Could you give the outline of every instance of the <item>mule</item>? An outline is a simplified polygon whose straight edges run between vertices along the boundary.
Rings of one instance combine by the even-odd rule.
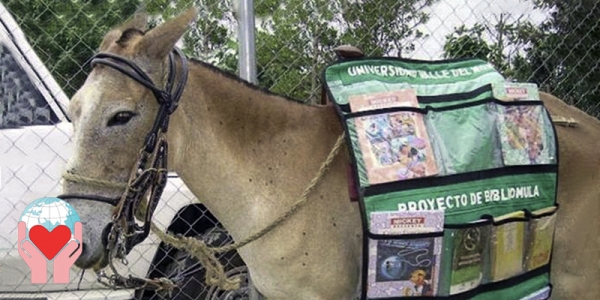
[[[167,139],[170,151],[168,158],[169,169],[177,173],[190,189],[219,219],[235,240],[241,240],[262,229],[290,208],[313,178],[342,132],[342,127],[332,106],[302,104],[265,91],[200,61],[192,60],[189,67],[189,78],[179,106],[171,118]],[[349,157],[345,145],[303,207],[266,235],[238,250],[248,267],[255,286],[267,299],[305,300],[309,299],[346,300],[356,296],[359,284],[361,265],[362,230],[358,204],[349,200],[346,173]],[[152,92],[110,67],[96,66],[70,102],[69,113],[73,121],[75,151],[67,166],[68,172],[115,183],[111,186],[100,186],[66,180],[63,186],[66,193],[119,197],[135,163],[145,135],[153,124],[158,106]],[[560,148],[559,211],[552,271],[556,299],[594,299],[600,296],[600,289],[595,279],[600,277],[598,262],[600,239],[597,234],[600,190],[597,170],[600,160],[594,151],[600,146],[600,121],[548,94],[540,95],[552,114],[577,120],[578,127],[558,127]],[[141,15],[106,33],[99,50],[129,58],[147,72],[154,82],[164,86],[168,67],[167,56],[196,16],[193,9],[146,32],[146,17]],[[70,202],[79,213],[84,227],[83,251],[76,263],[77,267],[100,269],[107,265],[107,257],[101,237],[104,226],[110,221],[112,206],[103,203],[70,198]]]

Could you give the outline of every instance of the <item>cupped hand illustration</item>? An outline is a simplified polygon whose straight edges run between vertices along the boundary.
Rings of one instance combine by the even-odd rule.
[[[82,247],[81,243],[82,239],[82,222],[75,222],[74,227],[74,239],[69,242],[56,256],[53,260],[54,262],[54,269],[53,282],[56,283],[65,284],[69,283],[70,277],[70,269],[82,252]]]
[[[32,243],[28,240],[25,240],[27,233],[27,227],[25,222],[22,221],[18,223],[18,250],[19,254],[24,260],[27,264],[31,270],[31,283],[47,283],[47,260],[43,253]]]

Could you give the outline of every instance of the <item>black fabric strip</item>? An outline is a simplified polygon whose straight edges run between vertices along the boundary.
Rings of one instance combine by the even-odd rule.
[[[518,284],[549,272],[550,270],[549,265],[545,265],[539,268],[511,278],[501,281],[483,284],[472,290],[458,294],[449,296],[422,296],[400,297],[376,298],[379,300],[405,300],[409,299],[428,300],[438,300],[442,299],[447,300],[468,300],[481,293],[507,289]],[[550,283],[551,292],[552,292],[552,286]],[[365,298],[370,299],[374,298]]]
[[[466,223],[446,224],[444,225],[444,229],[462,229],[467,228],[488,226],[489,225],[498,226],[509,223],[516,222],[529,222],[530,220],[552,215],[556,213],[555,211],[532,217],[530,212],[524,209],[525,215],[524,217],[515,217],[504,219],[500,221],[494,222],[492,215],[482,215],[478,221]],[[369,231],[364,232],[368,237],[376,240],[403,239],[412,239],[434,237],[443,236],[443,232],[418,233],[416,234],[376,234]]]
[[[440,95],[432,96],[417,96],[418,102],[424,104],[435,103],[439,103],[453,101],[460,101],[462,100],[467,101],[480,95],[486,92],[492,91],[492,84],[488,84],[471,91],[460,93],[456,93]]]
[[[481,227],[485,226],[492,225],[493,221],[492,217],[488,215],[483,215],[480,220],[474,221],[475,222],[464,223],[450,224],[446,224],[444,225],[444,229],[460,229],[476,227]]]
[[[418,102],[422,104],[440,103],[452,101],[471,101],[468,99],[472,99],[484,93],[492,90],[492,85],[488,84],[480,87],[474,90],[462,93],[457,93],[440,95],[432,96],[417,96]],[[336,103],[345,114],[349,114],[353,112],[351,112],[349,104],[338,104]],[[331,95],[329,99],[333,99]]]
[[[442,176],[425,177],[421,178],[373,185],[363,188],[363,192],[364,196],[370,196],[407,190],[425,188],[433,186],[441,186],[448,185],[470,181],[487,179],[511,175],[535,174],[550,173],[556,173],[558,169],[558,165],[524,165],[520,166],[506,166],[502,168],[493,169],[464,173]]]
[[[388,113],[401,112],[407,112],[407,111],[420,113],[421,114],[428,114],[428,109],[419,108],[415,107],[387,107],[389,108],[384,108],[372,110],[356,112],[345,115],[345,119],[350,119],[362,117],[366,116],[377,115]]]
[[[349,119],[372,115],[376,115],[396,112],[411,111],[423,114],[427,114],[429,111],[440,112],[460,109],[493,103],[504,106],[543,106],[543,102],[535,100],[512,101],[508,102],[499,100],[494,98],[485,99],[441,107],[426,106],[425,108],[407,107],[391,107],[366,111],[363,111],[346,114],[344,118]]]
[[[488,84],[480,87],[474,90],[462,93],[457,93],[440,95],[432,96],[417,96],[418,101],[420,104],[424,104],[439,103],[455,101],[468,101],[484,93],[492,90],[492,85]],[[344,113],[348,114],[352,113],[349,104],[337,104]],[[332,96],[330,96],[330,99],[333,99]]]

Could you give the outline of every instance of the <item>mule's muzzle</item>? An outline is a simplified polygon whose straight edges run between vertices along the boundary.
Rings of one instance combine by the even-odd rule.
[[[94,246],[84,242],[81,243],[82,251],[80,256],[75,262],[75,266],[82,269],[92,269],[90,268],[99,269],[104,268],[108,264],[107,255],[106,251],[95,251]]]

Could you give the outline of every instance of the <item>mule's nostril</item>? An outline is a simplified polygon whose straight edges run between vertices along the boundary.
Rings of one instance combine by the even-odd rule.
[[[105,248],[108,244],[108,237],[112,229],[112,221],[110,224],[109,222],[103,230],[101,238],[102,244]]]
[[[83,243],[82,241],[81,245],[82,249],[82,253],[80,254],[82,254],[86,253],[86,249],[87,247],[86,243]]]

